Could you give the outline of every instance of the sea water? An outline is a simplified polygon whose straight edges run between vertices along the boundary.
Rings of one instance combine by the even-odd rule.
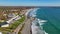
[[[32,29],[33,29],[33,31],[34,31],[33,34],[41,34],[42,31],[42,34],[60,34],[60,8],[57,7],[45,7],[45,8],[40,8],[40,9],[38,9],[35,11],[36,14],[33,15],[36,15],[35,18],[38,18],[35,20],[36,22],[32,22]],[[43,21],[42,23],[41,21]],[[34,32],[36,32],[34,33]],[[40,22],[39,22],[40,21]]]

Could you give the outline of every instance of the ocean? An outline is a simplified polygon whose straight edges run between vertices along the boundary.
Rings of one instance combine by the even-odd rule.
[[[60,8],[56,7],[42,7],[44,8],[40,8],[35,11],[31,11],[35,13],[31,13],[34,14],[31,16],[35,15],[35,18],[38,18],[32,22],[32,29],[33,33],[32,34],[60,34]],[[34,23],[34,21],[35,21],[35,22]],[[34,32],[35,32],[36,33],[34,33]]]

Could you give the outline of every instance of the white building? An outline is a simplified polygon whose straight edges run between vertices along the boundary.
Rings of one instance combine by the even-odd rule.
[[[20,19],[22,18],[18,15],[14,17],[7,21],[0,24],[0,27],[9,27],[10,22],[11,23],[15,23],[12,21],[15,21],[19,19]]]
[[[9,27],[9,24],[4,24],[6,25],[1,25],[1,27]]]
[[[9,13],[8,17],[14,17],[17,16],[13,13]]]
[[[2,34],[2,32],[0,32],[0,34]]]
[[[7,21],[5,22],[10,23],[11,23],[15,20],[17,20],[21,18],[18,14],[17,16],[14,17]]]

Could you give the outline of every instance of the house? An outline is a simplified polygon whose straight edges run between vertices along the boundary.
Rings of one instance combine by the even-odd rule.
[[[2,25],[1,27],[9,27],[9,24],[4,24],[6,25]]]
[[[13,13],[10,13],[9,12],[8,17],[12,18],[10,17],[14,17],[17,16]]]
[[[2,32],[0,32],[0,34],[2,34]]]
[[[14,22],[12,21],[15,21],[21,18],[18,14],[17,16],[16,16],[5,22],[0,23],[0,27],[9,27],[9,24],[12,23]]]
[[[14,17],[7,21],[5,21],[9,24],[14,22],[12,21],[15,21],[21,18],[18,14],[17,16]]]
[[[0,27],[8,27],[10,25],[6,22],[2,22],[1,24],[0,22]]]

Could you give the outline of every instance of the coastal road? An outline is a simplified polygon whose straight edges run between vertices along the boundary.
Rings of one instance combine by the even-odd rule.
[[[21,34],[31,34],[31,30],[30,32],[31,28],[31,21],[32,23],[31,19],[27,19],[27,17],[24,22],[17,27],[12,34],[18,34],[19,31],[23,25],[24,23],[24,26],[21,32]]]
[[[31,32],[30,33],[31,27],[31,19],[28,19],[27,16],[24,22],[23,21],[24,26],[21,32],[21,34],[30,34]],[[22,24],[20,24],[14,31],[12,34],[18,34],[18,33],[22,26]],[[29,11],[31,11],[30,9]]]
[[[32,23],[31,19],[27,19],[25,22],[24,28],[22,29],[21,34],[31,34],[31,30],[30,32],[31,28],[31,21]]]

